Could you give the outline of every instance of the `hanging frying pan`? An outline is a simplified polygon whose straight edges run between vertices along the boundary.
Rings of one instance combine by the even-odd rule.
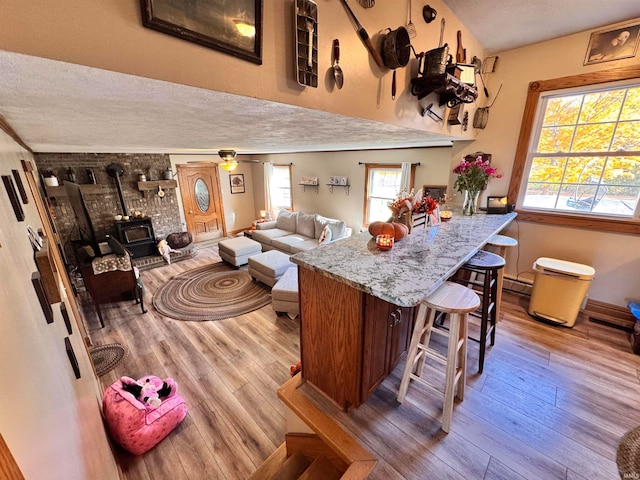
[[[502,85],[501,84],[497,93],[490,105],[483,107],[478,108],[474,114],[473,127],[479,129],[484,129],[488,121],[489,114],[489,110],[496,101],[501,89]]]

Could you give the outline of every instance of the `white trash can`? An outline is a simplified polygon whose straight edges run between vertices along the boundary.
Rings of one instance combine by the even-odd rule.
[[[535,275],[528,313],[533,316],[545,321],[568,327],[573,327],[585,298],[596,270],[590,266],[541,256],[533,265]]]

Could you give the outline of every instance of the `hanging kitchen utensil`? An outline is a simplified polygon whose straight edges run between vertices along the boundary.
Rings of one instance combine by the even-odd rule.
[[[482,60],[480,59],[476,56],[474,56],[471,61],[471,64],[475,65],[474,66],[474,74],[479,76],[482,84],[483,86],[484,92],[486,97],[489,98],[489,93],[484,81],[482,74]]]
[[[340,52],[339,40],[334,38],[333,43],[333,65],[332,65],[335,83],[338,89],[341,89],[343,85],[343,73],[341,68],[339,64]]]
[[[384,64],[380,55],[375,48],[367,32],[358,21],[354,14],[350,8],[346,0],[340,0],[348,15],[354,24],[357,30],[359,36],[376,63],[380,68],[384,68]]]
[[[496,95],[490,105],[483,107],[477,108],[475,114],[474,113],[473,127],[479,129],[484,129],[488,121],[489,114],[489,110],[497,99],[499,94],[502,87],[502,84],[501,84]]]
[[[441,20],[441,28],[439,42],[438,48],[443,46],[443,41],[445,26],[445,19],[444,16]]]
[[[406,66],[409,62],[411,50],[411,46],[409,34],[405,27],[401,26],[394,30],[390,30],[385,37],[383,41],[382,55],[384,63],[387,67],[393,70],[392,81],[392,99],[395,99],[396,91],[396,68]]]
[[[318,39],[317,5],[311,0],[295,0],[294,5],[295,34],[296,56],[295,60],[296,64],[296,80],[300,85],[305,86],[318,87],[318,81],[317,37]]]
[[[436,18],[437,14],[437,11],[429,5],[424,5],[422,13],[424,21],[428,24],[432,22]]]
[[[412,21],[412,0],[408,0],[409,14],[409,20],[407,25],[406,28],[409,34],[410,38],[414,38],[418,35],[417,34],[415,26]]]
[[[165,193],[161,186],[158,186],[158,190],[157,195],[162,199],[165,195]]]
[[[359,0],[360,5],[364,8],[371,8],[375,6],[375,0]]]

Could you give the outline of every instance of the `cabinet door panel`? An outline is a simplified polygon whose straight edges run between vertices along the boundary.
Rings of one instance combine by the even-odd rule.
[[[388,370],[387,344],[389,325],[389,303],[370,295],[366,295],[365,306],[364,338],[362,388],[362,400],[368,397],[386,377]]]
[[[394,305],[390,305],[391,309],[395,314],[399,320],[391,330],[389,344],[388,368],[387,373],[390,373],[396,366],[402,356],[407,350],[413,328],[413,321],[414,307],[398,307]]]

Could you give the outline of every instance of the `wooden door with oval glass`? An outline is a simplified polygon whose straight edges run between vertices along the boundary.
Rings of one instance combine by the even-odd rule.
[[[217,167],[213,165],[199,164],[184,164],[176,166],[185,216],[187,231],[191,233],[194,242],[209,240],[226,236],[226,230],[220,192],[219,175]]]

